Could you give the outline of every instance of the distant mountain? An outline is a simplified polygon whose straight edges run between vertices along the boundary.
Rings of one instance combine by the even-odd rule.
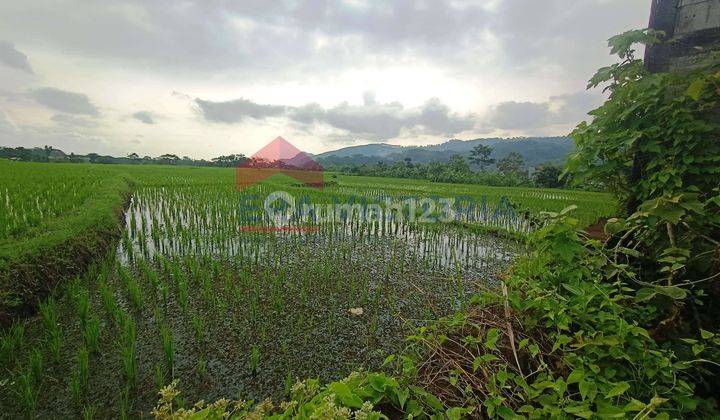
[[[335,157],[349,157],[358,154],[362,155],[383,157],[401,151],[407,147],[382,143],[375,143],[366,145],[352,146],[343,148],[333,151],[323,153],[315,156],[317,158],[323,158],[332,156]]]
[[[568,154],[574,151],[574,145],[570,137],[529,137],[507,139],[497,138],[491,138],[468,140],[451,139],[441,144],[424,146],[400,146],[380,143],[348,147],[316,155],[315,157],[322,165],[341,165],[386,162],[402,161],[409,158],[414,162],[426,163],[433,161],[448,161],[455,153],[468,157],[472,149],[479,144],[487,145],[493,148],[492,158],[499,160],[513,152],[521,153],[527,167],[532,167],[545,163],[562,163]]]

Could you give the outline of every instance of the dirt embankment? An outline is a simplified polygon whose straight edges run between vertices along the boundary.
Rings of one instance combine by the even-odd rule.
[[[32,315],[36,312],[38,303],[47,297],[51,291],[68,279],[83,274],[90,264],[100,256],[105,255],[113,247],[120,235],[124,209],[129,201],[133,182],[121,176],[107,181],[99,191],[79,207],[71,212],[40,227],[21,239],[0,245],[0,329],[8,327],[16,319]]]

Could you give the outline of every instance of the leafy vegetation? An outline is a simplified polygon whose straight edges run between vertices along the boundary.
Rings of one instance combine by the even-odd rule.
[[[555,171],[556,178],[548,178],[547,168],[559,168],[551,163],[547,163],[537,167],[532,177],[527,169],[522,156],[516,152],[512,152],[498,161],[495,169],[491,170],[487,166],[496,160],[489,157],[493,149],[488,146],[479,145],[480,149],[473,149],[467,159],[463,156],[458,154],[452,155],[447,162],[437,161],[426,163],[415,163],[409,158],[403,161],[397,161],[391,164],[381,160],[375,163],[369,164],[328,165],[326,169],[350,175],[403,178],[425,180],[436,182],[466,184],[470,183],[491,186],[502,186],[506,187],[531,186],[551,188],[561,188],[567,186],[566,181],[560,178],[560,170]],[[479,170],[474,172],[469,163],[477,166]],[[543,170],[547,171],[540,174]]]

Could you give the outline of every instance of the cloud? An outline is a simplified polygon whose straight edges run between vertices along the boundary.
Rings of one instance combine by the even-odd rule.
[[[584,120],[588,119],[588,112],[601,105],[604,99],[602,95],[582,91],[570,94],[551,96],[547,102],[520,102],[510,101],[497,104],[492,107],[485,118],[483,126],[487,129],[516,130],[531,130],[538,129],[553,125],[575,125]]]
[[[215,102],[196,98],[195,102],[199,107],[205,119],[212,122],[229,123],[235,123],[240,122],[248,118],[261,119],[283,115],[287,107],[274,105],[262,105],[243,98],[225,102]]]
[[[0,110],[0,136],[5,137],[13,134],[17,132],[17,127],[6,113],[2,110]]]
[[[645,26],[649,12],[646,2],[621,0],[505,0],[501,2],[454,0],[438,1],[278,1],[248,0],[240,2],[210,2],[201,0],[140,2],[132,1],[115,1],[112,6],[73,0],[57,3],[29,0],[20,8],[9,2],[0,5],[0,36],[10,36],[22,43],[40,42],[77,55],[112,58],[179,72],[216,72],[243,67],[245,77],[288,74],[288,69],[316,74],[320,71],[336,71],[339,67],[354,68],[361,62],[412,56],[446,67],[464,66],[471,72],[487,51],[501,51],[501,63],[506,70],[521,70],[550,63],[558,64],[562,72],[585,77],[607,56],[604,43],[607,38],[628,28]],[[82,10],[82,13],[67,13],[67,10]]]
[[[155,124],[154,118],[153,114],[147,111],[139,111],[132,114],[131,117],[145,124]]]
[[[250,118],[257,120],[275,117],[282,117],[304,126],[319,124],[325,124],[354,136],[371,140],[384,140],[396,137],[405,129],[425,134],[430,134],[451,136],[457,133],[473,128],[476,118],[473,114],[463,115],[452,112],[449,107],[436,98],[429,99],[422,106],[414,108],[405,108],[400,102],[378,103],[372,93],[365,93],[363,105],[354,105],[344,102],[327,109],[315,103],[297,107],[292,106],[259,104],[245,98],[224,102],[218,102],[196,99],[196,103],[205,119],[210,122],[231,123],[238,123]]]
[[[82,125],[64,122],[52,127],[38,127],[15,125],[5,113],[0,110],[0,145],[11,147],[41,147],[49,145],[67,152],[78,151],[85,152],[92,151],[103,152],[108,150],[108,145],[104,138],[86,131]]]
[[[83,117],[77,117],[72,115],[62,114],[55,114],[50,119],[54,121],[66,126],[70,126],[88,128],[96,128],[100,125],[97,122]]]
[[[13,44],[5,41],[0,41],[0,63],[10,67],[14,68],[33,74],[33,71],[29,63],[27,56],[21,52],[17,50]]]
[[[494,128],[506,130],[519,129],[530,129],[542,127],[548,124],[552,114],[548,103],[521,102],[509,101],[494,106],[490,112],[489,125]]]
[[[32,91],[31,96],[39,103],[49,108],[62,112],[72,114],[82,114],[92,116],[100,115],[98,109],[93,105],[85,94],[71,92],[53,88],[47,87]]]

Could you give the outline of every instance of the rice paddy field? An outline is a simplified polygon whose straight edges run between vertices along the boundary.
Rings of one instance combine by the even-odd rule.
[[[608,195],[578,191],[502,188],[326,174],[326,186],[321,190],[305,187],[281,176],[238,192],[233,169],[185,167],[33,164],[0,161],[0,275],[11,276],[23,260],[41,264],[44,257],[79,239],[78,232],[66,226],[69,221],[84,223],[83,232],[94,229],[91,221],[114,221],[118,233],[111,246],[101,249],[79,274],[61,280],[49,272],[40,280],[54,283],[37,299],[36,314],[7,324],[0,338],[0,418],[149,417],[160,388],[177,378],[187,404],[224,398],[283,400],[296,378],[337,379],[359,369],[382,370],[384,358],[403,349],[404,338],[415,328],[459,309],[477,292],[493,286],[523,248],[522,242],[489,232],[508,231],[521,236],[535,228],[529,216],[577,204],[575,216],[587,225],[616,211]],[[295,198],[295,207],[279,199],[269,204],[267,197],[279,190]],[[4,289],[0,293],[9,308],[19,297]],[[49,244],[44,247],[21,247],[32,240]],[[267,209],[282,218],[282,229]],[[409,199],[418,207],[402,209]],[[381,208],[370,218],[367,208]],[[488,233],[468,226],[488,226]],[[388,203],[401,208],[393,212],[387,209]],[[9,291],[11,282],[6,278],[2,284]]]

